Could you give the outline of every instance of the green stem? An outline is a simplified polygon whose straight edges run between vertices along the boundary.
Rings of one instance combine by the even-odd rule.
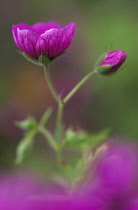
[[[56,151],[57,149],[57,144],[55,140],[49,131],[45,128],[41,126],[40,125],[38,129],[39,131],[39,132],[45,136],[49,143],[52,148]]]
[[[57,120],[56,124],[55,137],[56,141],[59,142],[62,136],[63,128],[62,123],[62,119],[64,104],[63,103],[59,103],[58,106]]]
[[[62,171],[62,151],[59,147],[57,151],[57,152],[56,156],[57,154],[57,162],[59,170]]]
[[[71,98],[79,89],[92,75],[96,73],[96,71],[91,72],[84,77],[71,91],[63,100],[61,99],[60,98],[57,94],[50,78],[49,72],[48,65],[44,65],[44,71],[46,80],[49,88],[54,98],[58,104],[58,109],[56,125],[55,134],[55,140],[53,137],[49,132],[49,131],[42,126],[39,127],[39,131],[46,137],[50,145],[56,152],[58,165],[60,170],[62,169],[62,150],[60,146],[60,141],[62,136],[63,130],[62,120],[63,110],[65,105]]]
[[[62,135],[62,119],[63,107],[64,105],[62,101],[58,95],[57,94],[50,78],[49,72],[48,65],[44,65],[44,67],[45,77],[50,90],[53,96],[58,104],[58,109],[57,120],[55,134],[55,138],[58,143]]]
[[[79,91],[79,89],[90,77],[96,73],[96,71],[93,71],[91,72],[84,77],[71,91],[63,100],[63,104],[66,104],[77,91],[78,89]]]
[[[40,126],[38,130],[39,130],[39,132],[45,136],[49,143],[52,148],[56,153],[56,159],[59,170],[60,172],[62,169],[62,153],[61,149],[57,144],[55,140],[49,131],[45,128],[41,126]]]
[[[48,65],[44,65],[44,71],[46,80],[49,88],[53,96],[59,105],[60,102],[61,104],[61,100],[57,94],[54,87],[53,86],[53,85],[50,78]]]

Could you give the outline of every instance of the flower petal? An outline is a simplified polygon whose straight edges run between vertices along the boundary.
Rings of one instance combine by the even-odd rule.
[[[16,34],[16,32],[18,28],[21,30],[26,30],[24,29],[29,30],[31,30],[31,26],[27,24],[22,23],[18,23],[20,24],[14,25],[13,24],[12,29]]]
[[[17,33],[17,29],[21,29],[20,30],[24,29],[28,29],[29,31],[30,27],[30,26],[26,24],[22,23],[15,25],[12,26],[12,32],[14,40],[17,46],[19,47],[18,38]]]
[[[41,48],[42,53],[46,55],[51,58],[53,58],[62,53],[68,48],[70,44],[74,34],[75,30],[75,25],[74,23],[70,23],[70,24],[61,29],[51,29],[47,31],[43,34],[40,37],[39,41],[37,45],[38,48]]]
[[[115,51],[114,51],[107,53],[105,58],[100,65],[101,66],[111,65],[112,66],[108,72],[109,73],[117,70],[122,65],[125,60],[127,55],[126,54],[126,53],[121,50],[117,50]]]
[[[40,54],[40,51],[38,52],[37,53],[35,48],[37,41],[39,37],[37,34],[31,31],[27,30],[20,30],[18,27],[17,32],[17,34],[15,34],[15,41],[17,45],[22,51],[35,58],[37,58],[37,55]]]
[[[65,51],[69,46],[71,42],[75,32],[76,26],[76,24],[75,23],[71,23],[69,24],[62,29],[63,33],[62,41],[59,49],[59,54]]]
[[[120,143],[119,144],[115,144],[111,147],[109,149],[102,158],[102,159],[99,165],[98,170],[99,174],[103,180],[104,184],[109,187],[109,188],[114,190],[117,192],[125,192],[127,188],[127,190],[131,189],[132,185],[136,182],[137,176],[137,167],[136,169],[137,162],[137,158],[136,153],[137,155],[137,150],[131,145],[128,144],[124,145]]]
[[[74,35],[76,27],[76,25],[73,21],[72,23],[70,23],[63,28],[63,29],[65,32],[67,36],[67,37],[71,37],[71,39]]]
[[[118,64],[119,62],[123,61],[126,57],[125,55],[124,57],[124,52],[120,50],[116,51],[113,51],[108,53],[105,58],[103,62],[102,61],[101,65],[108,65],[106,64],[110,65],[114,65],[114,66]]]
[[[47,30],[55,28],[56,29],[60,29],[61,28],[59,24],[55,22],[49,22],[47,23],[39,22],[31,26],[32,29],[30,29],[39,35],[43,34],[43,32],[44,34],[46,30],[47,32]]]

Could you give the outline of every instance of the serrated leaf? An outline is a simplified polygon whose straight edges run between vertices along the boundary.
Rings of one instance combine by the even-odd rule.
[[[103,130],[100,132],[96,134],[90,135],[87,136],[87,140],[88,144],[94,148],[95,147],[107,138],[109,134],[110,130],[108,129],[104,129],[106,130]]]
[[[83,132],[75,132],[71,129],[68,129],[67,132],[66,130],[65,139],[62,146],[64,147],[73,146],[77,146],[83,143],[84,143],[85,139],[84,140]]]
[[[73,130],[69,129],[66,133],[64,143],[63,141],[62,147],[72,147],[72,148],[77,146],[78,147],[83,147],[84,145],[88,145],[92,147],[94,147],[107,138],[108,134],[109,134],[109,130],[107,129],[100,132],[96,134],[90,134],[86,132],[83,131],[75,132]]]

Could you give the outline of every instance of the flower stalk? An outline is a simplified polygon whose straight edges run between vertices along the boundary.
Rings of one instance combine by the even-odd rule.
[[[58,166],[59,166],[59,169],[61,169],[62,151],[61,153],[60,144],[63,131],[62,118],[63,113],[64,105],[62,101],[56,92],[56,91],[50,78],[49,70],[49,66],[48,65],[44,65],[44,71],[46,80],[49,88],[54,98],[58,105],[58,110],[56,123],[55,134],[55,138],[52,137],[48,131],[42,128],[40,128],[40,132],[47,138],[51,146],[52,146],[56,153]]]
[[[63,100],[63,103],[66,104],[72,97],[80,88],[85,82],[93,76],[96,72],[95,70],[89,73],[75,86],[70,92]]]
[[[57,149],[57,144],[54,138],[50,132],[45,128],[43,126],[39,126],[38,129],[38,131],[42,134],[44,135],[42,136],[46,136],[45,137],[48,141],[48,142],[52,149],[56,151]]]
[[[73,96],[81,87],[82,85],[96,73],[96,71],[93,71],[89,73],[79,82],[78,83],[64,99],[61,99],[58,95],[56,91],[50,78],[49,71],[49,66],[46,64],[44,64],[44,71],[46,80],[49,88],[54,98],[58,105],[57,119],[56,122],[55,134],[54,138],[52,137],[48,131],[41,127],[40,130],[40,131],[48,140],[53,149],[55,150],[57,158],[57,162],[60,170],[62,168],[61,164],[62,160],[62,149],[60,148],[61,144],[61,141],[63,133],[63,123],[62,121],[64,108],[65,106],[68,102]]]
[[[57,124],[56,122],[55,138],[58,143],[62,135],[62,117],[64,105],[62,101],[56,92],[56,91],[50,78],[48,65],[44,65],[44,71],[46,80],[49,88],[51,92],[51,93],[56,101],[58,105]]]
[[[44,69],[44,72],[47,83],[49,88],[51,92],[51,93],[58,104],[62,102],[61,101],[59,97],[56,92],[50,77],[49,70],[49,66],[47,65],[43,65]]]
[[[57,120],[56,124],[55,137],[56,140],[59,144],[61,141],[61,139],[63,131],[62,118],[63,114],[64,104],[63,103],[59,103],[58,106]]]

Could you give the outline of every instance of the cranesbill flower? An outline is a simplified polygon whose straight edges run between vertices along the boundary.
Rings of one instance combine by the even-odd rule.
[[[136,210],[138,206],[138,189],[137,185],[138,181],[138,167],[137,163],[138,159],[138,150],[137,146],[129,143],[116,143],[111,145],[107,151],[102,155],[99,160],[96,164],[96,169],[93,178],[93,180],[90,185],[86,195],[97,206],[97,210]]]
[[[116,143],[109,146],[107,150],[103,152],[98,158],[91,170],[89,171],[90,179],[85,181],[76,191],[72,191],[66,188],[60,187],[57,185],[49,186],[43,185],[31,179],[17,178],[6,180],[4,181],[0,180],[0,210],[12,210],[14,209],[27,210],[87,210],[138,210],[138,189],[137,185],[138,181],[138,163],[137,165],[138,157],[138,150],[136,145],[129,144],[125,143]]]
[[[38,59],[40,55],[44,55],[50,59],[52,59],[61,54],[68,48],[73,38],[76,26],[73,22],[69,24],[62,28],[61,27],[58,23],[54,22],[50,22],[46,23],[39,22],[31,26],[26,24],[22,23],[15,25],[12,26],[12,31],[14,39],[15,42],[19,49],[28,55],[36,59]]]
[[[18,176],[16,175],[12,177],[0,177],[0,210],[11,210],[15,209],[24,210],[74,210],[91,210],[91,201],[90,203],[82,199],[83,197],[77,195],[71,194],[66,193],[66,190],[56,185],[51,186],[43,184],[39,182],[38,181],[26,176]]]
[[[26,210],[31,210],[35,209],[33,206],[33,205],[29,200],[30,195],[36,195],[34,194],[40,195],[38,194],[43,194],[44,185],[35,179],[34,179],[29,176],[18,174],[14,175],[16,174],[8,176],[6,175],[0,175],[0,210],[11,210],[15,209]]]
[[[114,72],[117,71],[124,62],[125,61],[127,56],[126,53],[121,50],[115,50],[117,51],[112,51],[107,53],[103,61],[98,65],[97,70],[100,74],[102,74],[106,75]]]

